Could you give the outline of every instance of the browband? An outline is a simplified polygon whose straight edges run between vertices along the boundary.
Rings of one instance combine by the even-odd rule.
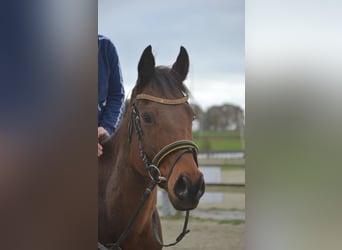
[[[148,100],[159,103],[169,105],[181,104],[187,102],[189,97],[187,96],[181,97],[183,98],[175,99],[167,99],[161,98],[146,94],[138,94],[136,97],[137,100],[141,99],[146,100]]]

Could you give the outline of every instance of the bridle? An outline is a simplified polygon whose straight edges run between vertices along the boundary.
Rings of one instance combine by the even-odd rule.
[[[155,179],[159,183],[163,181],[167,181],[172,172],[173,168],[176,163],[172,164],[167,177],[161,176],[160,172],[159,167],[163,159],[167,158],[167,156],[176,151],[180,150],[184,153],[188,152],[192,152],[197,165],[197,160],[198,148],[196,144],[192,141],[188,140],[179,140],[171,143],[165,146],[153,157],[151,162],[143,148],[142,141],[143,137],[143,133],[140,122],[140,118],[138,110],[136,104],[136,100],[140,100],[142,99],[151,101],[166,105],[176,105],[186,103],[188,99],[188,95],[178,99],[166,99],[153,96],[145,94],[138,94],[133,102],[131,116],[129,124],[129,142],[131,142],[132,128],[134,124],[134,126],[138,141],[139,151],[140,156],[151,178],[151,179]]]
[[[135,213],[123,232],[115,243],[106,244],[111,248],[108,248],[98,242],[98,249],[103,250],[121,250],[120,245],[127,236],[141,211],[143,206],[157,184],[168,181],[177,162],[185,153],[192,153],[197,166],[198,166],[197,158],[198,148],[194,142],[190,140],[179,140],[171,143],[163,147],[159,152],[155,154],[152,160],[150,160],[143,148],[143,131],[141,127],[139,112],[136,105],[136,100],[146,100],[166,105],[177,105],[187,103],[188,99],[188,95],[178,99],[165,99],[146,94],[138,94],[132,102],[132,110],[128,127],[128,139],[130,144],[134,126],[137,137],[140,157],[144,164],[149,176],[150,176],[151,180],[143,195],[140,203]],[[168,244],[164,244],[160,239],[158,229],[158,225],[155,212],[153,215],[152,220],[153,229],[155,238],[160,245],[166,247],[175,245],[182,240],[185,235],[191,231],[187,229],[189,214],[189,210],[186,211],[184,224],[182,232],[180,233],[175,242]],[[159,167],[162,161],[171,154],[177,152],[166,177],[162,176]]]

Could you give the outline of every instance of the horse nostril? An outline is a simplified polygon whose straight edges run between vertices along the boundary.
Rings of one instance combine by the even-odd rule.
[[[200,180],[200,186],[199,190],[197,194],[197,198],[200,199],[203,195],[205,191],[205,183],[202,175],[202,178]]]
[[[190,182],[188,178],[186,176],[182,175],[181,175],[176,182],[174,186],[174,192],[180,200],[182,200],[186,198],[188,194],[189,190],[188,188],[190,184]]]

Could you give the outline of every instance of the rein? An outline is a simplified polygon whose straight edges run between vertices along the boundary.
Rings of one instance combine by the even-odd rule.
[[[107,244],[108,248],[98,242],[98,249],[103,250],[121,250],[120,246],[122,242],[127,236],[139,215],[143,207],[156,185],[164,181],[168,180],[176,164],[183,154],[190,152],[192,153],[196,163],[198,165],[197,159],[198,149],[197,145],[193,142],[189,140],[181,140],[170,143],[164,147],[153,157],[152,162],[148,159],[147,155],[143,149],[142,142],[143,132],[140,123],[139,113],[135,104],[135,101],[141,99],[147,100],[167,105],[174,105],[186,103],[188,99],[188,95],[182,98],[176,99],[165,99],[145,94],[138,94],[133,102],[131,117],[128,125],[129,135],[129,142],[131,142],[131,138],[133,127],[134,126],[138,141],[139,147],[139,154],[147,170],[151,180],[142,197],[138,207],[125,229],[116,242]],[[152,218],[153,231],[156,240],[161,246],[165,247],[174,246],[183,239],[186,234],[190,232],[187,228],[189,216],[189,209],[186,212],[183,229],[177,238],[175,242],[169,244],[165,244],[160,240],[156,212],[153,213]],[[162,176],[159,167],[162,161],[169,155],[175,151],[179,151],[175,157],[170,167],[167,177]]]

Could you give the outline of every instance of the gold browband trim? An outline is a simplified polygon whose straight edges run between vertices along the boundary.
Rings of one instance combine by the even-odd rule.
[[[148,100],[159,103],[169,105],[181,104],[187,102],[189,97],[187,96],[181,97],[183,98],[175,99],[166,99],[153,96],[146,94],[138,94],[136,97],[137,100],[141,99]]]

